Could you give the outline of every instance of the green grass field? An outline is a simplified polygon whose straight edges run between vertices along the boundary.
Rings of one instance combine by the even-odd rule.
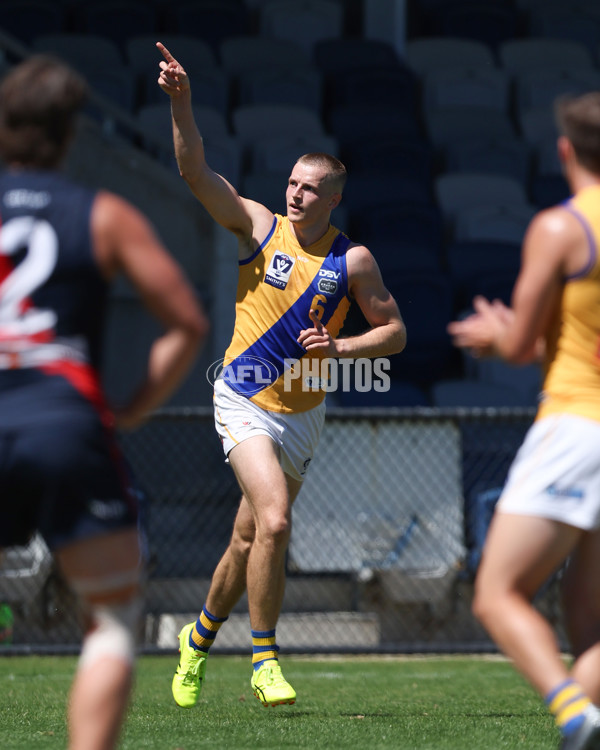
[[[473,750],[541,750],[558,747],[558,733],[541,700],[505,660],[489,657],[309,657],[281,656],[285,674],[299,694],[296,705],[265,708],[250,693],[250,657],[210,656],[204,690],[198,705],[189,711],[178,708],[171,698],[170,682],[177,659],[172,656],[142,656],[139,661],[133,700],[121,744],[122,750],[192,750],[205,747],[213,750],[302,748],[313,750],[320,748]],[[0,748],[25,750],[66,748],[65,702],[75,663],[73,657],[4,657],[0,661]]]

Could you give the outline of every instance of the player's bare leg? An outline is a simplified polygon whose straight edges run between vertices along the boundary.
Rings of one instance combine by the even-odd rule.
[[[139,597],[140,556],[137,531],[132,529],[72,544],[56,554],[64,574],[81,596],[92,616],[91,629],[85,635],[80,663],[72,686],[69,707],[69,750],[111,750],[117,746],[119,734],[127,708],[131,688]]]

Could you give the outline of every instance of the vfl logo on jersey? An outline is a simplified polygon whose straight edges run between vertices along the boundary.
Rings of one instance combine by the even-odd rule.
[[[285,289],[289,280],[291,272],[295,263],[295,259],[277,250],[274,254],[265,275],[265,282],[279,289]]]
[[[336,293],[338,288],[338,281],[342,273],[336,271],[324,269],[319,270],[318,290],[323,293],[332,295]]]

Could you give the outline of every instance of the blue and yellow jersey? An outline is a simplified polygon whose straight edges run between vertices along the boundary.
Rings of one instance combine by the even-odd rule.
[[[311,388],[304,377],[285,378],[283,373],[291,367],[290,362],[303,360],[309,356],[297,340],[301,330],[312,327],[309,312],[312,308],[334,338],[338,335],[350,305],[346,264],[346,252],[349,245],[349,239],[332,225],[320,240],[304,249],[298,242],[286,217],[276,214],[270,233],[253,256],[240,262],[236,304],[236,316],[234,334],[225,355],[223,378],[231,388],[266,410],[284,413],[305,411],[318,405],[325,397],[324,390]],[[311,359],[321,359],[310,354]]]
[[[600,262],[598,254],[600,243],[600,186],[587,186],[563,205],[581,222],[586,234],[589,248],[588,263],[582,271],[566,278],[561,301],[560,314],[555,316],[547,337],[547,360],[543,391],[543,398],[537,417],[560,412],[578,415],[600,421]]]

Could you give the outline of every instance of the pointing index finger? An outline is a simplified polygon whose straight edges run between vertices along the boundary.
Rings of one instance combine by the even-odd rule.
[[[311,309],[309,312],[309,316],[311,320],[314,324],[316,329],[320,332],[322,331],[323,325],[317,315],[315,311]]]
[[[175,62],[175,59],[167,48],[160,42],[156,42],[156,46],[160,51],[163,55],[167,62]]]

